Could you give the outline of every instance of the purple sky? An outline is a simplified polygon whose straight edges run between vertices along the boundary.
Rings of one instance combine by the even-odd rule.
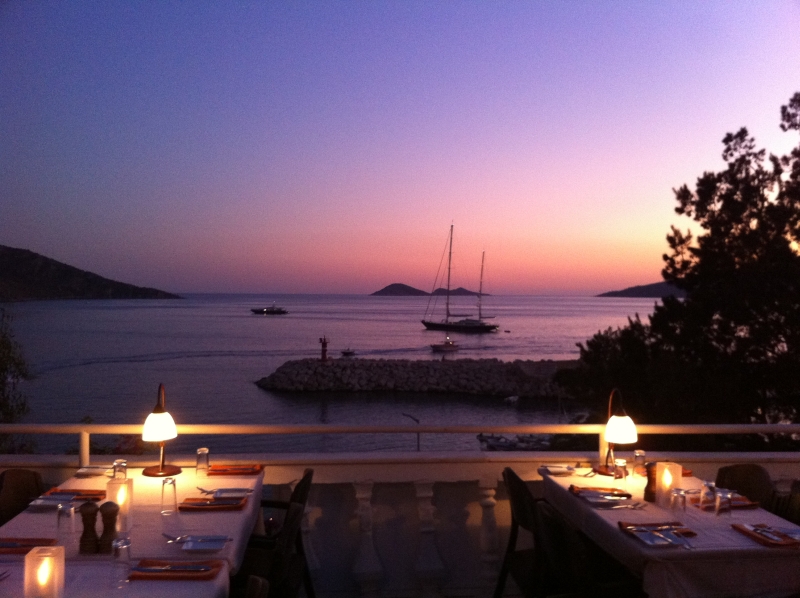
[[[745,125],[769,151],[783,152],[797,143],[796,135],[779,132],[779,109],[800,87],[800,2],[567,2],[372,2],[10,2],[0,3],[0,244],[26,248],[113,279],[178,292],[294,292],[369,293],[395,281],[431,288],[450,223],[455,223],[454,286],[477,287],[481,250],[486,250],[485,290],[495,294],[589,294],[659,280],[669,224],[689,225],[675,216],[672,189],[720,166],[723,134]]]

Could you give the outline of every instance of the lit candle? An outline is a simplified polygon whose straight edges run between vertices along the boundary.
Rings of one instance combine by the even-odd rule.
[[[660,506],[665,508],[669,507],[671,489],[681,486],[680,485],[683,469],[680,464],[668,462],[659,462],[657,465],[656,478],[657,482],[656,493],[656,503]]]
[[[116,528],[117,532],[126,532],[130,530],[131,520],[131,507],[133,499],[133,478],[127,478],[125,479],[112,479],[107,483],[106,498],[119,506],[119,511]]]
[[[64,590],[64,577],[65,555],[63,546],[53,546],[51,547],[36,547],[26,554],[24,570],[24,586],[25,598],[62,598]]]

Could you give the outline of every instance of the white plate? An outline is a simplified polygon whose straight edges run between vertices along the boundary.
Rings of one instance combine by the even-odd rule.
[[[110,477],[112,470],[106,466],[87,466],[77,470],[76,477],[85,477],[106,476]]]
[[[216,499],[224,499],[243,498],[248,496],[253,491],[248,488],[222,488],[215,490],[213,497]]]
[[[191,553],[206,553],[217,552],[223,549],[226,544],[226,539],[215,540],[207,539],[204,541],[199,541],[188,539],[182,543],[182,550]]]

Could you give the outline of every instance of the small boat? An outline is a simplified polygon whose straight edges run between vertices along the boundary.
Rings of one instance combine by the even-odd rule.
[[[274,302],[273,305],[268,307],[262,308],[251,308],[251,310],[254,314],[263,315],[283,315],[289,313],[286,309],[276,306]]]
[[[444,342],[430,345],[433,352],[453,352],[458,350],[459,346],[447,336]]]
[[[356,355],[356,351],[353,350],[349,348],[346,349],[341,351],[342,358],[343,357],[352,357]]]

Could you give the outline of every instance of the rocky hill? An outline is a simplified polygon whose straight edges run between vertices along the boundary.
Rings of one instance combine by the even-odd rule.
[[[373,296],[418,296],[441,295],[447,294],[447,290],[443,288],[436,288],[432,294],[401,283],[393,283],[376,292],[370,294]],[[462,287],[450,290],[450,296],[472,296],[477,295],[477,292],[468,290]],[[488,295],[486,292],[484,295]]]
[[[659,282],[650,284],[631,287],[617,291],[612,291],[600,294],[598,297],[618,297],[641,298],[660,298],[668,296],[673,296],[681,298],[685,297],[684,291],[666,282]]]
[[[178,298],[178,296],[160,290],[136,286],[108,279],[57,261],[25,249],[19,249],[0,245],[0,302],[64,299],[155,299]]]

